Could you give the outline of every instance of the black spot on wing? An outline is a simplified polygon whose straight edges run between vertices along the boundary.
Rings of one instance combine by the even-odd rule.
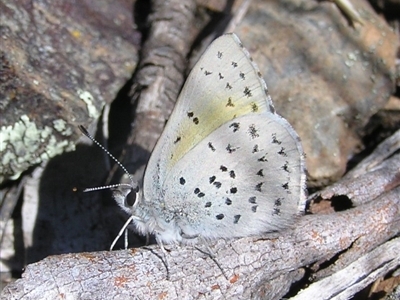
[[[280,208],[276,207],[273,208],[273,213],[271,214],[275,215],[279,215],[278,216],[282,213],[281,212]]]
[[[229,127],[229,128],[233,128],[233,132],[237,132],[238,131],[240,127],[240,123],[236,122],[234,122],[230,124]]]
[[[224,214],[219,214],[217,215],[216,216],[217,221],[218,220],[222,220],[224,218]]]
[[[256,153],[259,152],[259,146],[256,144],[253,148],[252,153]]]
[[[268,162],[267,157],[267,152],[265,155],[258,159],[259,162]]]
[[[256,202],[256,198],[257,197],[253,196],[248,199],[249,203],[255,204]]]
[[[284,157],[287,157],[287,155],[286,151],[284,147],[281,147],[280,152],[279,150],[278,154]]]
[[[229,97],[227,102],[226,107],[234,107],[235,106],[232,101],[231,97]]]
[[[208,143],[208,148],[212,150],[211,151],[215,152],[216,149],[215,148],[211,142]]]
[[[247,87],[245,87],[244,92],[243,90],[244,95],[248,97],[248,98],[252,97],[252,93],[250,89]]]
[[[273,133],[272,136],[272,143],[280,145],[282,142],[277,139],[276,134],[277,133]]]
[[[255,124],[251,124],[248,129],[248,132],[251,138],[254,139],[259,137],[258,129],[256,128]]]
[[[204,197],[205,195],[199,188],[195,188],[194,190],[194,194],[195,194],[200,198]]]
[[[241,217],[241,215],[235,215],[234,218],[234,224],[237,224],[239,220]]]
[[[286,161],[284,165],[283,164],[282,168],[285,172],[290,173],[290,171],[288,165],[288,161]]]
[[[251,102],[251,111],[253,112],[257,112],[258,110],[259,109],[257,104],[253,102],[252,104]]]
[[[227,152],[231,154],[232,153],[236,151],[239,147],[234,147],[230,144],[228,144],[226,148]]]
[[[213,184],[215,187],[219,189],[221,186],[222,185],[221,182],[215,181]]]
[[[275,215],[280,215],[281,211],[280,206],[281,208],[283,198],[277,198],[276,200],[275,198],[273,212],[272,214]]]
[[[196,125],[200,124],[199,123],[199,121],[198,117],[194,117],[194,113],[191,111],[187,113],[188,118],[191,119],[192,119],[193,123]]]

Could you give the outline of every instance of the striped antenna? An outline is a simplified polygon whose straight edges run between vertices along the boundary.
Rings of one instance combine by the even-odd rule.
[[[81,125],[77,126],[86,137],[87,137],[94,143],[99,147],[110,157],[115,161],[122,170],[126,173],[129,178],[131,182],[131,184],[132,185],[120,183],[122,184],[117,184],[106,186],[91,188],[87,188],[83,191],[86,192],[101,190],[110,188],[114,188],[122,186],[126,186],[130,188],[132,188],[135,186],[133,178],[131,175],[118,159],[116,158],[102,145],[86,130],[86,128]]]

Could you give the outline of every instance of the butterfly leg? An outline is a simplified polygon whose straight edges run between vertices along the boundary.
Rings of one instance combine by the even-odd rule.
[[[127,228],[130,223],[131,223],[134,218],[134,216],[131,216],[125,223],[114,240],[113,241],[110,247],[110,251],[112,251],[115,245],[118,240],[122,235],[125,231],[126,232],[125,239],[125,249],[127,249],[127,243],[128,245],[127,236]]]
[[[217,260],[214,252],[210,247],[208,243],[202,236],[198,235],[198,239],[199,243],[200,243],[206,247],[206,251],[203,250],[196,246],[194,247],[200,252],[209,256],[217,266],[219,268],[226,279],[226,280],[230,280],[222,267]]]
[[[163,258],[162,260],[167,270],[167,280],[169,280],[170,276],[170,268],[169,263],[167,257],[167,252],[163,244],[161,239],[157,233],[155,233],[155,238],[157,243],[161,250],[163,254]]]
[[[201,252],[206,254],[212,258],[215,258],[215,255],[211,248],[209,247],[208,243],[201,235],[197,234],[193,235],[189,235],[181,231],[180,236],[185,240],[189,240],[198,239],[199,244],[205,245],[206,247],[206,251],[202,250],[195,246],[195,248]]]

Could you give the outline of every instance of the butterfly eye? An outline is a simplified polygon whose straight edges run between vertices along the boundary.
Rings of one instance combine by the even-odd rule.
[[[131,188],[131,191],[126,195],[125,202],[125,206],[128,207],[132,207],[135,203],[137,199],[139,190],[139,187],[135,187],[137,188]]]

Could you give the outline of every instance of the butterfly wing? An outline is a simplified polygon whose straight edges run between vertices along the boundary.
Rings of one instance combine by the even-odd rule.
[[[258,69],[235,34],[226,34],[215,40],[208,48],[192,70],[182,90],[166,127],[155,147],[148,164],[144,178],[143,189],[145,201],[158,201],[168,174],[183,157],[206,137],[227,121],[250,113],[257,114],[274,111],[273,106],[264,81]]]
[[[176,164],[165,182],[165,194],[161,201],[163,210],[159,212],[165,220],[173,220],[181,232],[188,236],[201,236],[205,238],[225,238],[249,236],[283,229],[291,225],[304,210],[305,202],[305,176],[303,152],[298,136],[286,120],[271,112],[266,112],[259,114],[248,114],[234,119],[225,123],[202,140]]]

